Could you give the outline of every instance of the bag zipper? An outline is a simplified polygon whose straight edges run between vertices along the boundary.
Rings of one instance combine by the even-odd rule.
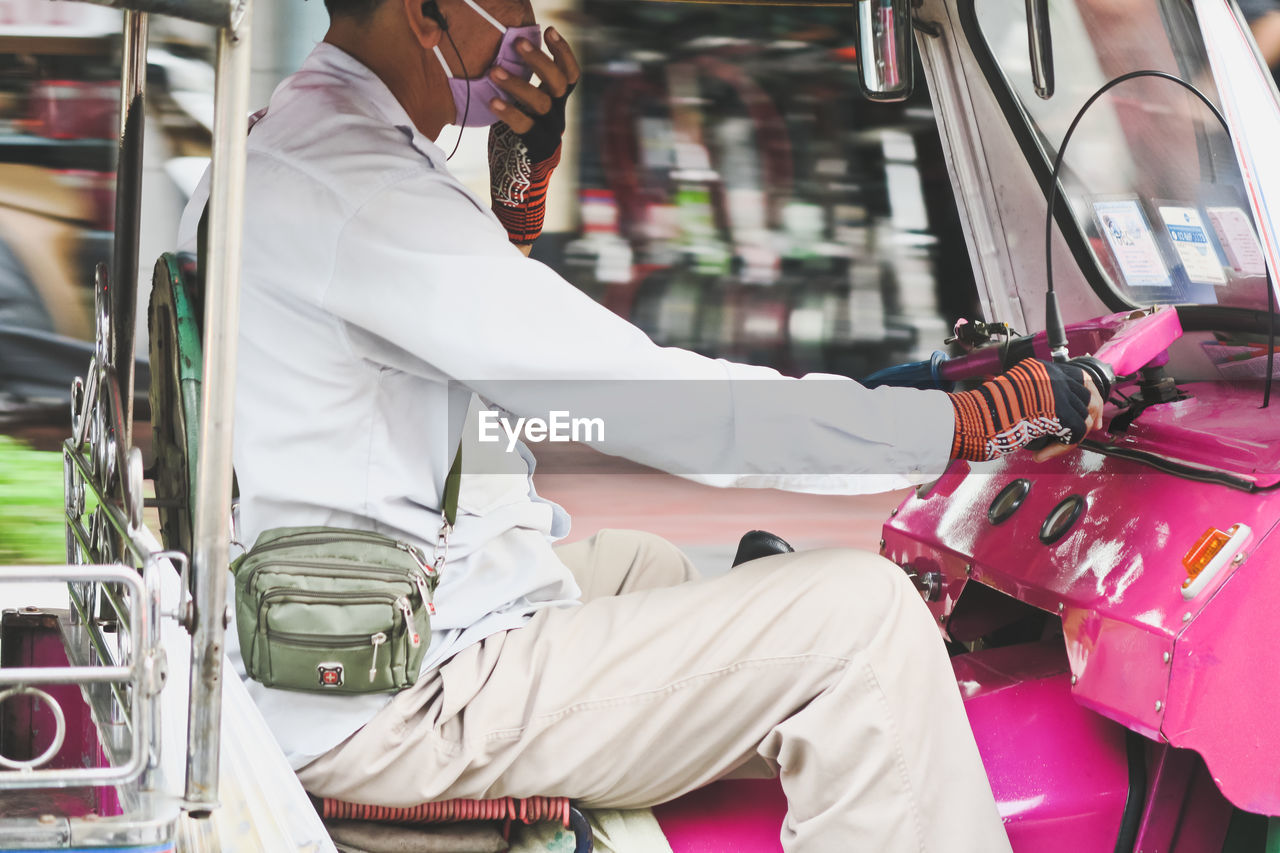
[[[386,603],[396,608],[403,617],[406,637],[414,648],[420,647],[422,638],[414,622],[411,603],[407,596],[397,596],[387,593],[327,592],[307,590],[280,589],[267,592],[259,600],[255,623],[263,626],[267,635],[274,637],[293,637],[288,642],[317,646],[350,644],[351,638],[363,639],[364,635],[341,635],[316,639],[308,635],[272,630],[263,623],[262,610],[273,600],[294,599],[324,601],[339,598],[350,604],[363,603],[379,604]],[[376,668],[377,646],[388,640],[384,632],[376,632],[382,635],[382,640],[374,642],[374,659]],[[255,647],[250,655],[257,652]]]
[[[397,546],[408,553],[417,564],[420,570],[421,574],[414,573],[413,579],[417,587],[423,603],[428,609],[429,614],[434,616],[436,612],[433,599],[434,587],[438,582],[435,573],[435,569],[427,563],[425,556],[420,550],[408,543],[397,541]]]
[[[298,561],[286,564],[293,567],[313,570],[305,572],[284,572],[287,574],[344,578],[353,574],[380,577],[384,579],[403,582],[418,588],[421,595],[421,589],[415,572],[406,572],[400,569],[378,568],[355,564],[338,566],[333,563],[307,562]],[[255,567],[251,575],[245,582],[245,590],[254,595],[253,578],[259,571],[280,567],[260,565]]]
[[[373,684],[377,675],[377,659],[379,647],[388,641],[387,633],[381,631],[368,635],[340,635],[322,638],[316,638],[310,635],[268,630],[267,636],[291,645],[318,648],[348,648],[362,646],[368,644],[372,645],[372,660],[369,672],[369,681]]]
[[[335,557],[332,562],[300,561],[285,563],[291,566],[323,570],[326,575],[338,577],[351,574],[382,575],[405,580],[416,588],[430,615],[435,615],[435,609],[433,600],[434,570],[427,565],[423,556],[412,546],[405,543],[398,543],[398,549],[408,552],[417,565],[418,571],[384,567],[374,567]],[[270,566],[260,563],[253,567],[244,582],[246,590],[252,591],[254,576]]]
[[[292,547],[312,541],[323,544],[355,538],[395,545],[399,545],[399,541],[387,536],[369,531],[350,529],[345,529],[340,532],[334,531],[322,531],[300,532],[293,533],[282,536],[264,545],[250,549],[256,553],[288,547]]]
[[[399,609],[399,601],[406,600],[391,593],[322,592],[309,590],[278,589],[269,591],[259,599],[254,624],[261,627],[268,636],[289,635],[299,638],[305,638],[313,635],[291,634],[287,632],[274,631],[263,621],[263,611],[271,601],[282,599],[293,599],[317,601],[330,601],[335,598],[343,600],[349,604],[385,604]],[[330,637],[308,641],[319,645],[329,643]],[[256,659],[256,631],[254,643],[250,650],[250,657]],[[407,624],[407,631],[415,631],[410,620]],[[366,635],[338,635],[344,638],[355,636],[362,638]]]
[[[407,597],[400,597],[396,602],[396,606],[400,610],[405,622],[406,632],[413,647],[416,648],[421,645],[421,637],[414,624],[411,605]]]

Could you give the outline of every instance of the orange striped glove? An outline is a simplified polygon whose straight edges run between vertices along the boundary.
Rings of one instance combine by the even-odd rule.
[[[1089,415],[1088,408],[1090,397],[1082,369],[1074,364],[1047,362],[1028,357],[1007,371],[972,390],[948,394],[954,407],[955,429],[950,458],[974,461],[987,461],[1017,450],[1038,438],[1047,437],[1070,444],[1080,442],[1086,434]]]
[[[560,161],[561,141],[565,127],[565,105],[575,84],[569,84],[563,96],[551,98],[551,109],[546,113],[532,116],[534,125],[523,134],[518,134],[501,121],[493,125],[489,133],[488,148],[492,210],[506,229],[511,242],[517,245],[532,244],[541,233],[544,224],[547,189],[553,171]]]

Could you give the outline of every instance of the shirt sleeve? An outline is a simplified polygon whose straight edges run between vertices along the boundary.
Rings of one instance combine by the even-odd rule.
[[[384,342],[389,351],[406,353],[468,387],[515,418],[555,419],[553,415],[599,422],[601,436],[586,430],[596,449],[715,485],[741,485],[827,493],[860,493],[898,488],[938,476],[947,466],[954,422],[952,406],[943,392],[892,388],[868,389],[848,378],[820,375],[792,380],[771,369],[708,358],[683,349],[657,346],[641,330],[602,307],[543,264],[522,256],[493,217],[445,176],[429,175],[388,187],[360,208],[338,237],[332,276],[322,298],[324,307],[364,333],[358,338]]]

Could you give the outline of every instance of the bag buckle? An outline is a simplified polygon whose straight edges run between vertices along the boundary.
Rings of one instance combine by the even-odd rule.
[[[432,570],[438,573],[443,567],[447,559],[450,536],[454,527],[442,515],[442,524],[438,533],[433,554],[433,561]]]

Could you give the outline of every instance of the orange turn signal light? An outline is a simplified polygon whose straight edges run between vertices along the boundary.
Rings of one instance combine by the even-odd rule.
[[[1188,574],[1188,578],[1183,582],[1183,588],[1189,587],[1201,573],[1226,545],[1239,528],[1239,525],[1233,525],[1228,531],[1224,532],[1216,528],[1210,528],[1201,536],[1184,557],[1182,562]]]

